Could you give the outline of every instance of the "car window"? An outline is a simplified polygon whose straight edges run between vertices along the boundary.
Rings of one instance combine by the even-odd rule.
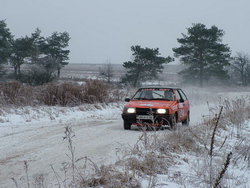
[[[142,91],[138,91],[134,96],[133,98],[136,99],[140,98],[141,96]]]
[[[177,100],[181,99],[183,97],[181,97],[179,92],[178,91],[177,89],[176,92],[176,96]]]
[[[177,93],[179,94],[181,100],[182,98],[184,101],[188,99],[187,98],[183,91],[180,89],[179,88]]]
[[[164,91],[165,100],[166,99],[172,101],[174,100],[174,94],[172,90],[168,90],[170,91]]]

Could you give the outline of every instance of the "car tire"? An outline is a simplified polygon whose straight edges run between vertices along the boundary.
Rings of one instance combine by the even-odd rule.
[[[187,117],[182,123],[182,125],[185,126],[189,126],[190,118],[189,113]]]
[[[172,130],[176,130],[177,122],[176,115],[173,115],[173,116],[170,121],[170,129]]]
[[[130,123],[126,121],[124,121],[124,129],[127,130],[131,129],[131,123]]]

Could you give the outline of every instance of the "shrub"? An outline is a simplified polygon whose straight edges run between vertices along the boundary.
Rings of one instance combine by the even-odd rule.
[[[98,80],[87,80],[85,85],[84,94],[85,102],[89,103],[100,102],[107,102],[109,98],[109,85],[106,84]]]
[[[60,84],[55,82],[53,82],[40,86],[28,86],[16,81],[12,82],[0,83],[0,101],[2,105],[7,105],[11,104],[18,105],[25,105],[44,104],[50,106],[58,105],[65,106],[74,106],[79,105],[84,103],[107,102],[113,102],[119,100],[123,94],[117,94],[117,92],[113,92],[109,93],[109,85],[97,80],[87,80],[85,85],[80,85],[76,83],[65,82]]]
[[[69,83],[64,83],[60,85],[53,83],[49,83],[44,87],[43,92],[44,93],[43,100],[44,104],[51,106],[56,105],[69,106],[73,106],[78,105],[82,103],[84,98],[83,99],[83,94],[84,88],[81,86],[75,84]]]
[[[134,177],[127,171],[126,170],[121,172],[121,171],[115,168],[115,166],[109,165],[102,165],[99,167],[95,165],[95,171],[93,174],[89,174],[89,176],[81,179],[80,180],[77,184],[80,187],[100,187],[107,188],[111,187],[128,188],[126,187],[135,188],[140,188],[141,186],[138,180]]]
[[[18,105],[26,104],[24,105],[32,104],[33,95],[33,91],[32,87],[24,85],[22,83],[14,81],[15,82],[5,82],[0,84],[0,98],[1,104],[7,105],[11,104]]]
[[[57,78],[55,74],[53,74],[43,71],[36,71],[35,69],[24,73],[20,74],[16,79],[22,82],[22,83],[26,83],[32,86],[36,86],[45,84],[51,82]]]
[[[15,78],[24,83],[28,83],[29,85],[36,86],[45,84],[51,82],[57,78],[57,72],[56,74],[57,68],[57,64],[53,58],[47,57],[43,57],[45,58],[41,58],[37,59],[36,63],[31,65],[29,65],[27,66],[27,70],[20,74]]]

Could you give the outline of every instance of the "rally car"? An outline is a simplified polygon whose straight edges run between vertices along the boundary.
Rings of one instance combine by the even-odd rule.
[[[158,128],[164,127],[169,128],[174,130],[176,127],[176,123],[180,122],[184,125],[189,125],[190,117],[190,105],[187,97],[184,92],[180,88],[166,87],[143,87],[138,89],[136,93],[130,98],[125,98],[126,103],[123,109],[122,117],[124,121],[124,129],[131,129],[132,124],[142,127],[147,126]]]

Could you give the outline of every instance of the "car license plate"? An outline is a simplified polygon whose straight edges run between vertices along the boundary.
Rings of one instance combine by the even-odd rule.
[[[138,115],[137,114],[136,119],[145,120],[152,120],[153,118],[153,116],[149,115]]]

